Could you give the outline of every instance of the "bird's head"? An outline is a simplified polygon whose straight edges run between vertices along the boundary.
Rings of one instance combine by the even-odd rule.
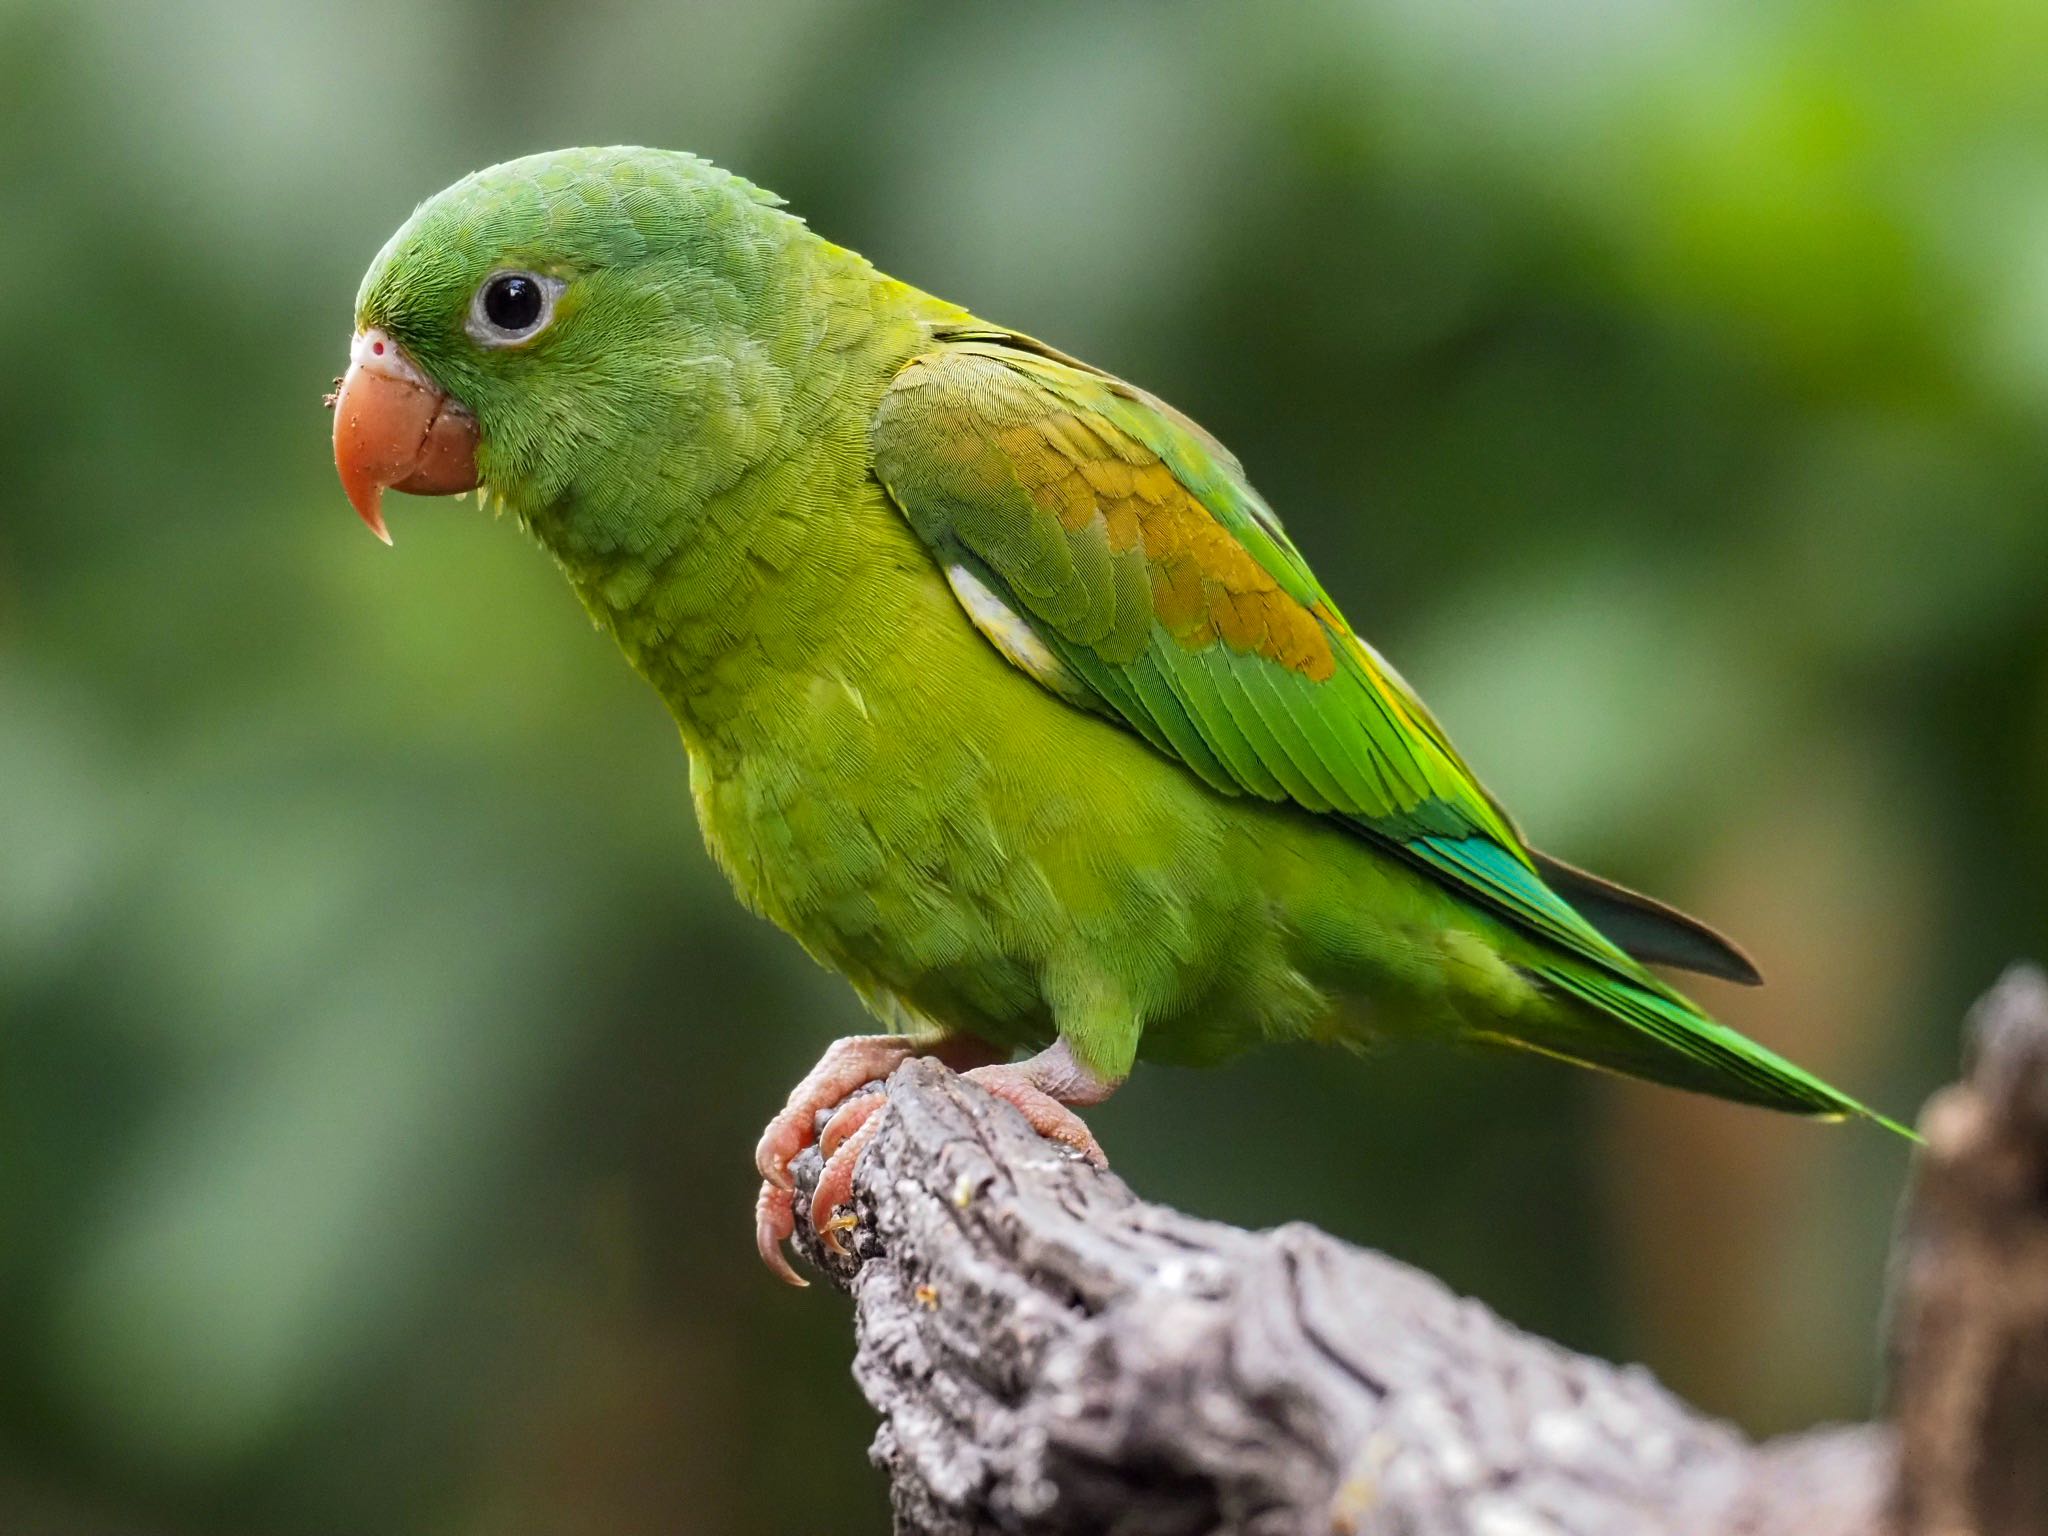
[[[386,487],[427,495],[459,493],[486,483],[528,515],[598,481],[647,480],[663,472],[650,444],[674,440],[729,395],[754,331],[764,266],[797,224],[769,195],[691,155],[635,148],[561,150],[506,162],[466,177],[422,204],[375,257],[359,290],[348,370],[333,398],[335,459],[347,496],[367,524],[388,543],[380,502]]]

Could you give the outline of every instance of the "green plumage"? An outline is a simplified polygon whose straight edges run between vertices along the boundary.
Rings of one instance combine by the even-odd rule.
[[[813,234],[759,191],[687,155],[632,149],[559,152],[492,168],[425,203],[370,268],[357,308],[478,417],[487,485],[541,541],[680,722],[704,836],[744,900],[783,926],[892,1024],[1036,1047],[1060,1033],[1089,1070],[1115,1081],[1140,1057],[1207,1062],[1264,1039],[1311,1037],[1352,1044],[1397,1029],[1485,1039],[1800,1114],[1867,1114],[1852,1100],[1703,1015],[1633,956],[1754,979],[1738,952],[1689,918],[1533,853],[1399,675],[1355,636],[1231,454],[1148,394],[897,282]],[[553,322],[525,346],[483,349],[463,331],[472,293],[503,268],[533,269],[564,283]]]

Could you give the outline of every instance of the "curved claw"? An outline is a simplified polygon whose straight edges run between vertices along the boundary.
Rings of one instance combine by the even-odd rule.
[[[777,1277],[798,1288],[807,1288],[810,1282],[795,1271],[786,1257],[783,1246],[794,1234],[794,1198],[791,1192],[764,1181],[757,1199],[756,1216],[757,1250],[763,1262]]]

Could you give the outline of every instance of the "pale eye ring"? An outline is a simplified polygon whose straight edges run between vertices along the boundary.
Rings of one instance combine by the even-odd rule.
[[[554,315],[555,301],[563,286],[561,280],[525,270],[502,270],[489,275],[476,289],[465,326],[466,333],[481,346],[502,348],[525,344],[546,328]]]

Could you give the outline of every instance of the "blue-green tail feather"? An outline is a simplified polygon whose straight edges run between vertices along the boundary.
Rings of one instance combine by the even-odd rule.
[[[1542,957],[1515,962],[1565,1005],[1546,1011],[1540,1024],[1481,1031],[1483,1038],[1625,1075],[1802,1116],[1865,1119],[1912,1139],[1915,1133],[1715,1020],[1644,970],[1640,963],[1599,930],[1529,864],[1487,838],[1426,836],[1395,846],[1397,851],[1448,883],[1459,895],[1489,907],[1542,943]],[[1597,887],[1642,903],[1630,893],[1594,880]]]
[[[1684,998],[1648,977],[1634,982],[1568,959],[1528,967],[1547,988],[1584,1006],[1567,1009],[1536,1038],[1513,1037],[1505,1042],[1642,1079],[1803,1116],[1864,1119],[1913,1140],[1915,1133],[1698,1010]]]

